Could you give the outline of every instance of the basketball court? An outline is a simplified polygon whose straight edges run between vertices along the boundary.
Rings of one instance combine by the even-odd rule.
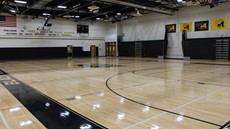
[[[188,1],[114,0],[77,1],[69,0],[65,1],[57,0],[35,0],[31,1],[3,0],[0,4],[0,129],[108,129],[230,129],[230,48],[229,9],[230,5],[228,0],[224,1],[213,0],[209,1],[202,1],[196,0]]]
[[[73,112],[74,114],[63,116],[57,116],[64,121],[71,120],[75,114],[87,120],[86,125],[90,121],[99,127],[116,128],[182,128],[207,128],[212,129],[219,128],[226,123],[229,118],[229,96],[230,92],[229,67],[229,62],[217,62],[193,61],[189,63],[185,63],[182,61],[169,60],[165,61],[159,61],[155,59],[131,58],[90,58],[86,59],[77,59],[69,60],[65,59],[53,60],[0,62],[2,72],[1,77],[1,118],[2,127],[20,128],[22,122],[29,123],[27,128],[45,128],[45,126],[30,113],[27,108],[31,109],[40,119],[48,119],[50,118],[38,115],[42,112],[46,112],[50,108],[54,110],[56,106],[52,107],[55,103],[63,107],[62,112]],[[38,95],[33,95],[33,91],[45,97],[44,99]],[[29,97],[24,97],[26,93]],[[57,111],[52,114],[56,115]],[[25,105],[21,104],[25,101]]]

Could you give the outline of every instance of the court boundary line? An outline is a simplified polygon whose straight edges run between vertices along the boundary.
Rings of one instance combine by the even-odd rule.
[[[16,79],[15,77],[9,74],[1,69],[0,70],[1,72],[5,74],[3,75],[6,75],[18,81],[19,83],[24,85],[32,89],[36,92],[40,94],[45,97],[46,97],[51,100],[55,103],[61,106],[66,109],[67,109],[72,112],[72,113],[81,117],[84,119],[85,119],[94,124],[103,129],[104,129],[108,128],[98,122],[95,121],[90,119],[90,118],[87,117],[68,107],[54,99],[45,94],[38,90],[33,87],[32,87],[26,83],[21,81],[21,80]],[[37,119],[37,117],[36,117],[23,105],[31,114],[32,115]],[[10,93],[14,96],[11,92]],[[37,121],[41,122],[40,120]]]
[[[220,129],[229,129],[226,127],[230,127],[230,121],[229,121],[223,125]]]
[[[111,88],[110,88],[108,83],[111,78],[112,80],[112,78],[122,74],[129,73],[135,71],[135,70],[131,71],[130,71],[119,73],[115,75],[111,76],[107,79],[105,83],[108,89],[115,94],[128,100],[137,104],[144,105],[142,106],[147,106],[154,109],[162,111],[176,115],[180,115],[181,117],[181,114],[179,113],[174,112],[164,109],[157,107],[156,107],[142,103],[135,100],[131,99],[116,92]],[[184,117],[195,120],[209,124],[220,127],[223,126],[212,122],[211,122],[204,120],[189,116],[185,115],[182,116]]]
[[[152,78],[156,78],[163,79],[161,78],[166,79],[170,79],[175,80],[179,81],[177,80],[181,81],[185,81],[189,82],[198,83],[200,82],[203,83],[212,85],[226,87],[230,87],[229,85],[227,85],[221,84],[221,85],[213,83],[207,82],[202,82],[200,81],[198,82],[193,80],[188,79],[176,78],[162,77],[155,76],[151,76],[141,75],[136,73],[137,71],[150,70],[152,69],[150,68],[148,69],[138,70],[134,70],[131,72],[135,75],[147,77]],[[164,71],[167,72],[171,72],[169,71]],[[158,73],[162,73],[164,72],[160,72]],[[207,73],[203,73],[201,74],[205,74]],[[156,73],[151,73],[154,74]]]
[[[217,92],[221,91],[222,90],[226,89],[226,87],[225,87],[223,88],[222,88],[211,93],[207,95],[203,96],[200,97],[187,103],[181,105],[170,110],[168,111],[173,111],[183,107],[190,104],[200,100],[207,97],[208,96],[209,96],[216,93]],[[127,127],[123,129],[128,129],[138,125],[146,122],[152,119],[158,118],[159,117],[165,114],[167,114],[167,112],[163,112],[165,113],[161,113],[153,117],[152,117],[140,122],[128,127]],[[182,115],[183,117],[186,116],[179,113],[181,117]]]
[[[6,128],[6,129],[10,129],[10,127],[5,118],[4,117],[4,116],[0,110],[0,117],[2,120]]]

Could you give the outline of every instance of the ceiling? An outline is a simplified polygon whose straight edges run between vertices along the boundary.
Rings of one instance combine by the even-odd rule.
[[[22,0],[27,2],[26,4],[20,3],[15,2],[15,0],[3,0],[0,4],[0,13],[8,13],[12,15],[28,16],[37,17],[41,17],[64,18],[71,19],[75,21],[90,20],[99,20],[107,22],[117,22],[129,19],[135,17],[150,13],[159,13],[163,15],[172,15],[182,7],[184,6],[199,5],[203,6],[208,5],[211,7],[215,7],[221,3],[228,1],[226,0],[214,0],[210,2],[210,0],[189,0],[177,2],[179,0],[26,0]]]

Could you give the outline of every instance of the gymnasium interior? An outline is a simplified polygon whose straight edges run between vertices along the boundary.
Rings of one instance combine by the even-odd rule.
[[[230,129],[230,33],[230,0],[224,0],[0,0],[0,129]]]

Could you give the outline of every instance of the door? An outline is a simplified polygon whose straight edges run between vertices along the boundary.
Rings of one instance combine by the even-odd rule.
[[[106,48],[105,52],[106,50],[106,56],[110,56],[115,57],[116,55],[116,42],[107,42],[106,45],[105,50]]]

